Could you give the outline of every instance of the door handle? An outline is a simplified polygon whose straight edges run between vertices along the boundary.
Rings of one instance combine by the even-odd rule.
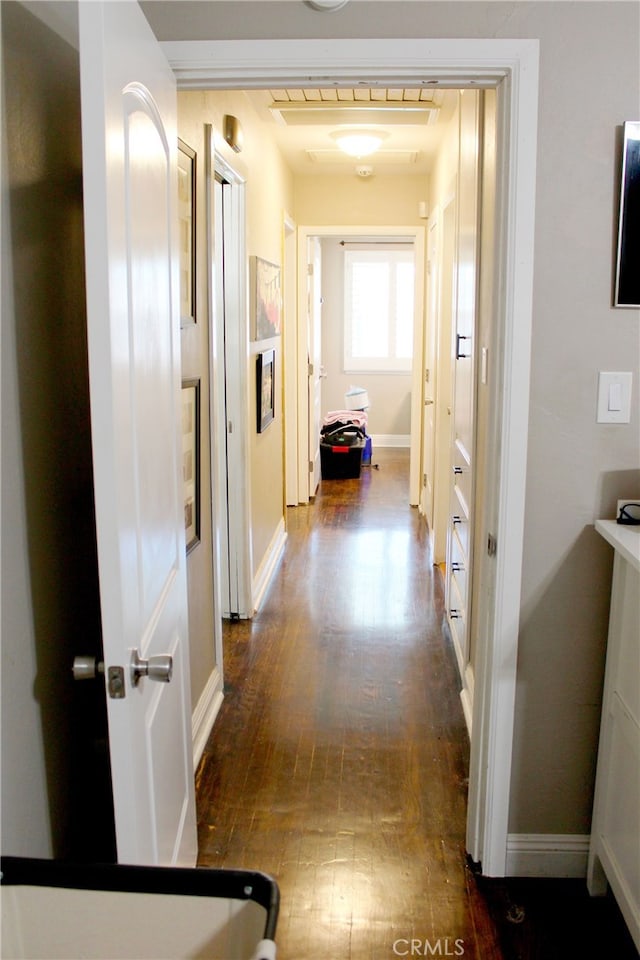
[[[467,358],[471,356],[470,349],[463,345],[462,341],[470,341],[472,336],[466,335],[456,334],[456,359]],[[466,352],[468,348],[469,352]]]
[[[425,406],[434,404],[434,400],[432,399],[425,399],[424,404]]]
[[[138,651],[134,650],[132,654],[131,667],[132,681],[134,685],[137,685],[142,677],[146,677],[157,682],[163,682],[167,683],[171,681],[173,669],[173,659],[171,655],[155,655],[146,660],[139,657]]]

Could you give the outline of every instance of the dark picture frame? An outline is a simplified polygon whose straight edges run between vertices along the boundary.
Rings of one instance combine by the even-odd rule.
[[[281,335],[281,301],[280,266],[253,255],[250,259],[250,301],[251,323],[251,339],[255,341],[266,340]]]
[[[182,380],[182,459],[183,493],[186,549],[188,554],[200,540],[200,413],[200,379]]]
[[[197,159],[196,152],[182,140],[178,138],[178,208],[179,230],[180,310],[181,328],[196,323],[196,169]]]
[[[257,419],[257,432],[262,434],[273,421],[275,416],[275,349],[268,349],[257,354],[256,361],[256,397]]]
[[[640,307],[640,121],[625,121],[623,125],[623,141],[620,186],[620,196],[616,268],[613,306],[617,307],[636,308]]]

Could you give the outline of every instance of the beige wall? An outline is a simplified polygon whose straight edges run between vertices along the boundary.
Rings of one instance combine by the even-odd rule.
[[[611,301],[619,127],[623,119],[637,119],[640,78],[639,5],[625,2],[530,3],[474,2],[352,2],[337,14],[321,14],[300,3],[265,3],[167,4],[159,0],[144,6],[161,39],[304,37],[507,37],[540,39],[540,87],[531,394],[521,622],[510,823],[512,832],[585,834],[589,828],[611,566],[611,552],[592,531],[595,517],[612,515],[616,498],[638,494],[640,453],[637,399],[629,426],[595,424],[597,370],[632,370],[635,398],[639,387],[640,326],[637,311],[612,309]]]
[[[320,176],[295,176],[295,218],[298,226],[355,225],[399,225],[424,226],[425,221],[420,219],[418,213],[418,203],[428,198],[428,178],[416,175],[397,177],[375,175],[366,179],[354,175]]]
[[[178,135],[196,154],[196,285],[195,324],[183,327],[181,338],[182,380],[198,379],[200,384],[200,540],[188,553],[187,562],[191,704],[195,709],[216,664],[214,618],[221,616],[214,603],[212,512],[211,455],[210,446],[209,339],[207,239],[204,124],[199,109],[193,110],[189,101],[179,97],[178,116]]]
[[[293,181],[289,171],[246,96],[240,92],[181,92],[179,99],[181,122],[187,118],[194,137],[200,124],[211,123],[216,133],[216,148],[238,174],[246,179],[247,253],[278,264],[282,263],[283,216],[293,208]],[[282,377],[282,336],[269,341],[251,342],[248,364],[250,487],[252,554],[254,576],[263,560],[284,513]],[[275,420],[263,434],[257,434],[255,424],[256,394],[255,371],[256,353],[272,346],[276,352],[276,401]],[[224,114],[236,115],[242,127],[244,145],[241,153],[235,154],[221,137]],[[250,323],[247,316],[242,322]]]

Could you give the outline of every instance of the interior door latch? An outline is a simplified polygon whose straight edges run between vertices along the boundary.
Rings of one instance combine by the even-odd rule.
[[[105,674],[105,663],[91,656],[76,656],[73,662],[72,672],[75,680],[82,680],[93,679],[97,676]],[[107,670],[106,680],[108,696],[113,699],[121,699],[125,697],[126,693],[124,670],[121,666],[109,666]]]

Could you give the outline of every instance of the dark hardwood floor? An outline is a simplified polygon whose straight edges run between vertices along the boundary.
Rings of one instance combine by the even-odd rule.
[[[253,620],[225,624],[225,700],[197,772],[200,865],[259,869],[274,875],[281,889],[281,907],[277,936],[279,960],[391,960],[399,956],[462,956],[470,960],[547,960],[556,953],[535,953],[537,943],[561,942],[508,922],[511,888],[476,878],[466,862],[464,843],[468,768],[468,740],[459,699],[455,660],[442,631],[443,601],[440,573],[433,567],[425,524],[408,505],[408,451],[373,451],[380,469],[364,468],[359,480],[324,481],[313,505],[288,510],[288,542],[266,600]],[[582,957],[588,954],[568,952],[556,956]]]

